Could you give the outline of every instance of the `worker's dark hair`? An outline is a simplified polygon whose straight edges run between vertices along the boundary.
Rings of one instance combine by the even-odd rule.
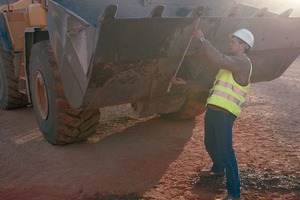
[[[246,42],[239,38],[235,36],[232,37],[234,37],[238,40],[239,44],[243,44],[242,43],[246,44],[246,46],[244,50],[244,53],[247,54],[250,50],[251,48]]]

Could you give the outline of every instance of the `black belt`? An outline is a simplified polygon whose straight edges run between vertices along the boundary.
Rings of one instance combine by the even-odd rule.
[[[207,107],[215,111],[222,112],[226,114],[232,114],[232,113],[225,109],[215,105],[209,104],[208,103]]]

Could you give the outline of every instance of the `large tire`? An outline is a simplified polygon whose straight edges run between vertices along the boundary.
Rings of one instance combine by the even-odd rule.
[[[174,121],[179,120],[189,119],[194,118],[199,115],[205,112],[206,108],[205,104],[207,97],[208,93],[206,92],[201,92],[190,90],[187,93],[187,97],[184,103],[178,111],[172,113],[162,114],[161,117],[165,119]]]
[[[15,76],[14,67],[13,62],[14,58],[13,54],[4,51],[1,39],[0,40],[0,106],[2,109],[6,109],[6,110],[19,108],[24,107],[28,104],[28,100],[26,95],[19,92],[18,89],[19,82],[19,78]]]
[[[65,96],[64,90],[62,85],[60,73],[51,47],[49,41],[43,41],[33,45],[30,61],[30,83],[31,93],[35,114],[41,131],[48,142],[52,144],[67,144],[80,141],[96,132],[99,124],[100,113],[99,109],[86,111],[76,111],[70,106]]]

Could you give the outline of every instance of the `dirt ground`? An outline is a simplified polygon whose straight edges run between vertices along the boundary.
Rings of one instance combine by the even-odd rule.
[[[46,142],[38,128],[32,108],[8,111],[0,110],[0,200],[33,200],[37,199],[50,200],[86,200],[107,199],[111,200],[126,199],[130,200],[145,199],[209,200],[224,196],[226,192],[223,179],[204,179],[199,177],[199,169],[210,167],[210,161],[203,144],[203,115],[199,116],[194,120],[175,122],[167,121],[158,117],[140,120],[134,118],[129,114],[127,105],[102,110],[104,116],[101,120],[102,129],[108,136],[100,140],[101,136],[98,134],[81,143],[64,146],[53,146]],[[234,146],[241,173],[243,199],[260,199],[295,200],[300,199],[300,69],[300,58],[279,78],[270,82],[253,84],[242,114],[237,120],[234,129]]]

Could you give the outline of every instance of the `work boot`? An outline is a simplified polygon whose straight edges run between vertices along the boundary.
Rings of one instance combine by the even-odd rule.
[[[215,199],[218,200],[241,200],[241,198],[235,198],[230,195],[226,195],[228,196],[222,199]]]
[[[201,176],[205,177],[209,177],[224,176],[225,174],[225,172],[216,173],[211,171],[212,170],[202,170],[200,174]]]

